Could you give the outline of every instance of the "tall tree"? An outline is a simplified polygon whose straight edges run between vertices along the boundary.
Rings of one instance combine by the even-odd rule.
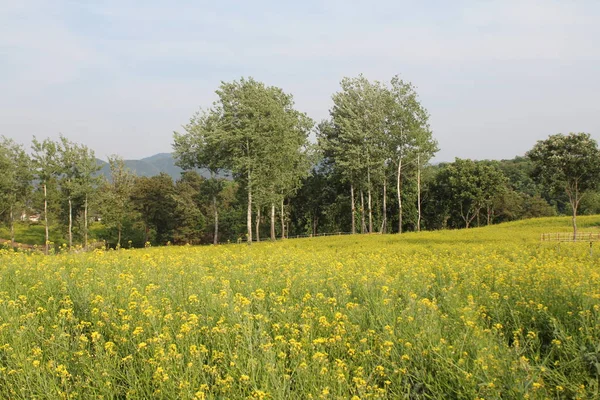
[[[57,148],[59,181],[61,189],[66,197],[68,206],[68,235],[69,247],[71,248],[73,244],[73,234],[74,202],[78,200],[77,206],[83,207],[83,217],[84,221],[83,228],[83,242],[84,248],[87,248],[88,240],[88,218],[89,198],[99,183],[99,179],[96,173],[100,168],[94,155],[94,152],[84,145],[74,143],[61,135]]]
[[[208,165],[206,152],[210,152],[218,162],[218,166],[231,172],[236,180],[245,188],[247,197],[247,241],[251,244],[253,235],[252,224],[253,206],[258,205],[257,212],[272,201],[274,188],[271,181],[266,177],[272,172],[267,166],[275,166],[279,172],[286,167],[275,161],[281,155],[280,150],[286,147],[288,135],[295,134],[298,127],[299,114],[293,108],[292,96],[283,92],[280,88],[268,86],[251,78],[243,78],[238,81],[223,82],[216,92],[219,98],[210,112],[199,120],[194,122],[187,135],[175,135],[175,149],[184,165]]]
[[[83,145],[76,146],[76,158],[78,173],[76,182],[77,186],[78,194],[83,197],[83,218],[84,222],[83,227],[83,242],[84,248],[88,248],[89,224],[89,206],[91,198],[95,193],[101,182],[101,178],[97,174],[101,167],[96,159],[94,151]]]
[[[110,178],[103,186],[101,203],[103,223],[109,227],[117,230],[117,248],[121,248],[123,229],[127,219],[131,219],[134,211],[131,196],[134,188],[135,176],[126,166],[124,161],[121,157],[113,155],[108,158],[110,170]]]
[[[34,177],[38,182],[43,194],[43,209],[45,233],[45,253],[49,254],[49,230],[48,207],[48,191],[49,185],[54,185],[59,175],[58,158],[58,144],[48,139],[39,142],[34,136],[32,143],[32,157]]]
[[[398,232],[401,233],[403,229],[403,213],[402,194],[404,170],[408,167],[415,169],[420,174],[420,166],[428,162],[438,149],[437,143],[433,138],[428,122],[429,118],[428,112],[420,103],[415,87],[410,82],[406,82],[395,75],[390,82],[388,112],[386,120],[386,142],[388,146],[390,160],[396,167],[396,188],[398,204]],[[416,223],[418,231],[420,225],[420,212]],[[420,187],[417,195],[420,197]],[[419,210],[420,198],[417,205]]]
[[[223,180],[219,178],[219,174],[224,172],[226,158],[223,146],[223,141],[217,140],[216,130],[218,129],[220,115],[212,109],[208,111],[198,112],[193,116],[188,124],[184,126],[185,134],[174,132],[174,141],[173,146],[178,166],[185,170],[190,170],[194,168],[205,168],[209,170],[211,177],[208,187],[211,193],[214,229],[213,240],[213,244],[219,243],[219,215],[218,198],[223,186]]]
[[[571,133],[567,135],[560,134],[552,135],[547,139],[539,142],[527,153],[528,158],[534,163],[533,175],[536,180],[545,184],[552,188],[555,193],[565,192],[568,197],[572,213],[572,222],[574,238],[576,238],[577,230],[577,224],[576,219],[579,206],[587,191],[597,188],[600,182],[600,155],[596,141],[587,133]]]
[[[10,230],[11,241],[14,246],[15,240],[15,233],[14,229],[15,213],[24,209],[30,193],[32,177],[30,160],[23,147],[17,144],[13,141],[2,136],[0,139],[0,216],[3,216],[8,222]]]
[[[384,163],[384,152],[382,147],[384,131],[385,111],[385,90],[379,82],[370,83],[364,76],[360,75],[356,78],[344,78],[341,82],[341,91],[336,93],[332,96],[334,105],[330,111],[332,126],[322,125],[320,131],[320,143],[328,154],[329,152],[342,172],[344,179],[350,184],[352,216],[354,223],[355,211],[355,190],[359,189],[361,202],[361,230],[373,231],[373,216],[372,203],[373,181],[376,176],[381,176]],[[364,190],[367,194],[368,229],[366,224],[364,200]],[[351,231],[355,233],[355,223]]]

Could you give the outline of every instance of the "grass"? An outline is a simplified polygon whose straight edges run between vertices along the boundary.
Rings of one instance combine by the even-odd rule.
[[[45,242],[45,229],[43,224],[39,223],[31,223],[17,222],[15,225],[15,241],[22,244],[43,246]],[[49,230],[49,240],[56,246],[60,246],[67,242],[66,236],[58,227],[52,226]],[[102,224],[96,223],[90,225],[90,238],[92,241],[94,237],[98,237],[103,232],[104,228]],[[10,229],[5,226],[0,226],[0,239],[10,240]]]
[[[0,398],[184,398],[343,399],[388,398],[393,399],[598,398],[600,366],[600,277],[598,253],[590,256],[588,244],[539,243],[539,235],[544,232],[569,231],[569,218],[550,218],[458,231],[301,239],[272,243],[195,247],[171,247],[45,256],[7,252],[0,254]],[[580,230],[598,230],[600,217],[580,217]]]

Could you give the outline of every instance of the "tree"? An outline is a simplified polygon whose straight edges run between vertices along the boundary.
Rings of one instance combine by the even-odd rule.
[[[32,161],[34,178],[36,179],[43,192],[43,200],[45,236],[45,253],[49,254],[49,232],[48,209],[48,186],[55,184],[59,174],[58,157],[58,144],[48,139],[41,142],[34,137],[32,144]]]
[[[173,237],[175,243],[196,243],[200,243],[204,232],[205,222],[205,218],[202,212],[202,198],[201,193],[206,180],[195,171],[188,171],[183,173],[181,177],[175,184],[175,192],[174,196],[175,204],[175,214],[176,222]]]
[[[73,244],[73,233],[74,201],[80,200],[79,207],[83,201],[84,225],[83,240],[84,248],[87,248],[88,240],[88,217],[89,197],[99,182],[96,172],[100,169],[97,162],[93,151],[83,145],[72,142],[61,135],[60,140],[57,146],[57,170],[59,177],[59,183],[62,191],[67,199],[68,207],[68,235],[69,247],[71,248]]]
[[[145,244],[151,241],[150,233],[152,229],[156,236],[154,242],[163,244],[171,240],[173,230],[176,225],[176,202],[174,198],[175,193],[175,189],[172,178],[164,173],[151,177],[139,177],[136,179],[132,193],[131,199],[135,208],[140,214],[141,219],[144,223],[144,228]]]
[[[421,166],[427,163],[438,150],[437,142],[433,138],[428,122],[429,118],[428,112],[420,103],[415,87],[409,82],[405,82],[395,75],[391,81],[390,95],[388,109],[389,116],[386,120],[386,139],[390,161],[394,163],[397,169],[396,178],[396,186],[398,205],[398,234],[403,231],[403,207],[402,200],[403,172],[407,166],[416,168],[418,184],[417,193],[417,230],[420,230],[421,210],[421,195],[420,180]]]
[[[579,206],[587,191],[597,188],[600,181],[600,154],[597,143],[588,133],[571,133],[567,135],[560,134],[552,135],[547,139],[539,142],[527,153],[527,157],[534,163],[533,177],[538,181],[548,185],[555,193],[564,192],[568,197],[571,208],[574,239],[577,233],[577,224],[576,219]]]
[[[470,227],[472,223],[480,214],[481,210],[492,206],[494,200],[502,191],[506,184],[506,179],[499,169],[486,163],[467,160],[457,158],[454,163],[446,165],[436,176],[436,182],[433,189],[439,202],[445,202],[446,204],[437,208],[456,213],[466,228]]]
[[[333,127],[324,126],[327,130],[322,131],[322,144],[332,155],[336,163],[341,169],[344,177],[350,184],[352,208],[352,218],[355,213],[354,196],[355,188],[359,188],[361,201],[361,231],[373,232],[373,213],[372,204],[373,180],[377,177],[382,176],[385,156],[384,145],[384,122],[386,118],[386,89],[378,82],[369,82],[364,76],[360,75],[356,78],[344,78],[341,82],[341,91],[332,95],[334,106],[330,111]],[[367,193],[367,204],[368,226],[365,218],[364,193],[365,189]],[[353,223],[353,234],[356,229]]]
[[[219,240],[219,216],[218,197],[223,185],[222,179],[219,178],[219,174],[224,172],[225,162],[226,161],[224,145],[223,141],[218,141],[216,135],[219,122],[219,114],[213,110],[203,112],[199,112],[194,115],[188,124],[184,126],[185,134],[174,132],[174,141],[173,146],[178,166],[185,170],[190,170],[194,168],[204,168],[208,169],[211,175],[209,187],[212,203],[214,227],[213,244],[217,244]]]
[[[304,129],[303,123],[307,118],[293,109],[293,98],[279,88],[265,85],[251,78],[237,81],[223,82],[216,92],[219,98],[211,110],[194,118],[183,135],[176,134],[174,146],[181,164],[187,167],[202,165],[211,168],[222,168],[231,172],[234,178],[245,188],[247,200],[246,226],[248,243],[252,243],[252,215],[253,205],[257,207],[257,228],[260,221],[260,209],[266,205],[275,202],[278,185],[270,178],[274,175],[283,179],[282,171],[289,169],[289,159],[283,151],[295,149],[289,144],[294,143],[293,137],[307,137],[308,131]]]
[[[89,231],[88,227],[89,221],[89,208],[90,198],[95,192],[101,182],[101,178],[96,174],[101,168],[95,156],[94,151],[83,145],[76,146],[76,158],[78,173],[76,182],[79,195],[83,196],[83,208],[84,232],[83,245],[87,250],[88,244],[88,237]]]
[[[30,194],[32,177],[31,168],[31,162],[24,149],[13,141],[2,136],[0,139],[0,216],[4,216],[9,222],[11,241],[14,246],[15,240],[14,226],[15,214],[19,207],[24,208]]]
[[[101,203],[102,207],[102,215],[103,221],[107,227],[112,228],[117,230],[117,248],[121,248],[122,242],[122,234],[125,222],[128,218],[132,219],[133,207],[131,196],[134,188],[135,180],[135,176],[125,165],[124,160],[120,157],[113,155],[108,158],[110,169],[110,178],[103,186]]]

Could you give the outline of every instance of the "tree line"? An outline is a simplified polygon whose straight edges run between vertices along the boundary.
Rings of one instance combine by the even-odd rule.
[[[557,134],[536,143],[524,157],[501,161],[477,161],[464,159],[433,165],[429,162],[439,149],[429,125],[429,114],[420,101],[415,86],[395,76],[388,82],[369,81],[363,75],[342,80],[327,119],[316,123],[296,108],[292,95],[251,78],[222,83],[216,91],[218,101],[196,113],[173,137],[174,154],[184,173],[175,181],[166,174],[150,177],[135,177],[119,156],[109,156],[110,178],[99,176],[99,167],[93,151],[62,136],[58,141],[33,139],[30,151],[3,136],[0,142],[0,216],[9,228],[11,239],[15,241],[15,222],[29,213],[39,212],[44,229],[45,251],[50,251],[50,229],[58,230],[69,248],[90,245],[90,221],[100,220],[93,240],[103,240],[113,247],[174,243],[210,243],[254,241],[333,232],[364,233],[401,233],[407,230],[465,228],[524,218],[571,213],[575,234],[577,212],[600,213],[600,196],[597,191],[600,175],[600,155],[596,142],[586,133]],[[202,167],[211,173],[207,180],[194,171]]]

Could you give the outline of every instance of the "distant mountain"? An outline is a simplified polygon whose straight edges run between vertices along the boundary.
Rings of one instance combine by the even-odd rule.
[[[175,161],[171,153],[161,153],[139,160],[125,160],[125,165],[134,173],[139,176],[151,177],[164,172],[169,175],[175,180],[179,179],[183,170],[175,165]],[[98,174],[105,175],[108,179],[110,175],[109,163],[98,159],[98,163],[102,167]],[[209,177],[210,173],[205,169],[199,169],[198,172],[204,177]]]

